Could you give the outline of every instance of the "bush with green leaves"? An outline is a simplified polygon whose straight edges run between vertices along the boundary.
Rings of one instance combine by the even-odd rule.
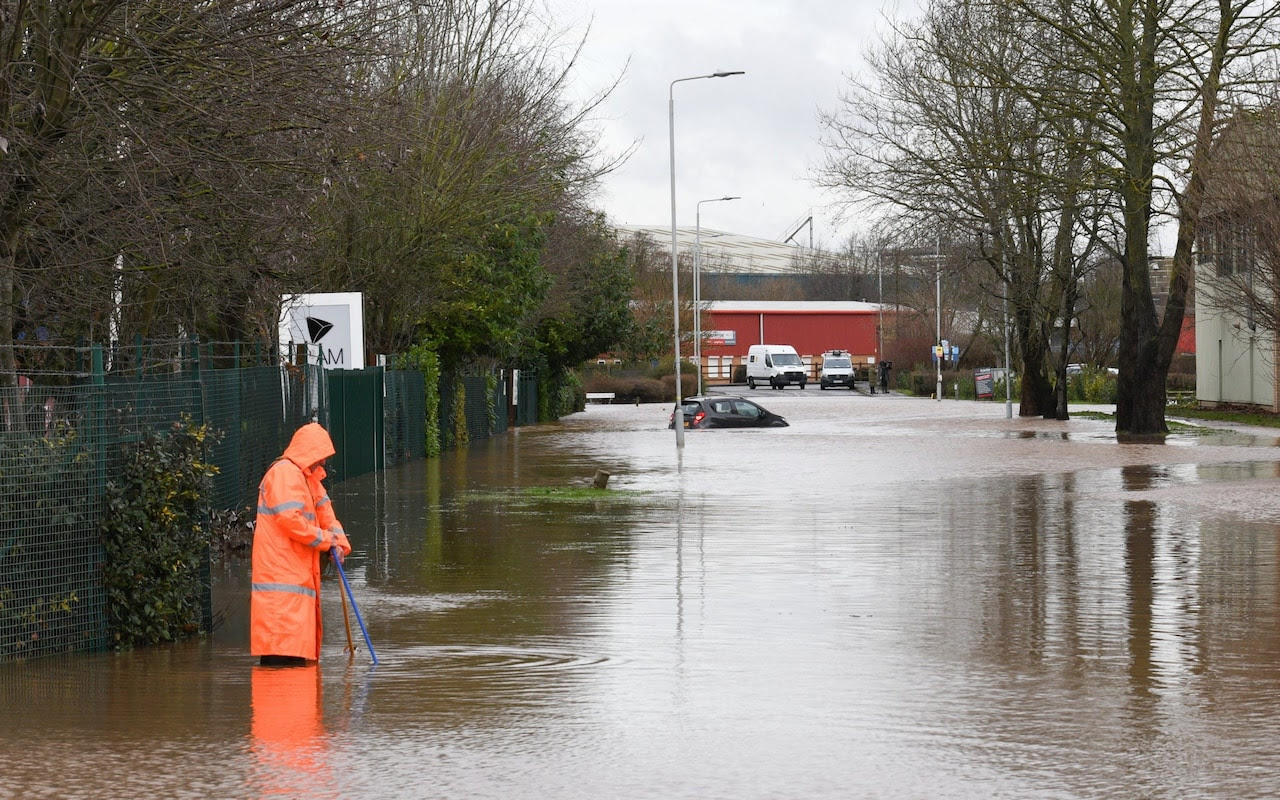
[[[429,459],[441,454],[441,416],[439,383],[441,375],[440,359],[433,344],[427,340],[414,345],[404,354],[396,358],[396,368],[421,371],[424,379],[426,414],[425,437],[425,454]]]
[[[206,424],[195,424],[186,417],[173,424],[167,434],[145,433],[120,446],[120,465],[107,483],[101,533],[105,552],[104,573],[111,641],[118,648],[169,642],[202,633],[205,567],[210,547],[209,518],[212,480],[218,469],[207,460],[210,449],[220,437]]]
[[[68,552],[85,552],[84,542],[92,542],[93,524],[83,498],[94,477],[94,463],[83,440],[73,426],[58,421],[46,431],[0,431],[0,658],[36,651],[59,651],[74,648],[94,627],[92,602],[86,604],[77,587],[75,570],[68,568]]]
[[[1116,377],[1105,369],[1086,365],[1080,372],[1068,375],[1067,392],[1069,402],[1101,404],[1111,404],[1115,402],[1116,390]]]

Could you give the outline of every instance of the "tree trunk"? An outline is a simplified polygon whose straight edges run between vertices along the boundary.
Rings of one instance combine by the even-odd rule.
[[[5,248],[0,254],[0,389],[16,385],[16,365],[14,345],[14,310],[16,306],[14,295],[14,258],[11,249]]]
[[[1165,433],[1165,381],[1167,370],[1157,364],[1157,323],[1150,283],[1148,239],[1152,214],[1153,173],[1156,158],[1154,129],[1158,17],[1154,0],[1148,0],[1123,9],[1122,24],[1125,30],[1137,33],[1129,40],[1133,48],[1120,69],[1124,160],[1124,169],[1120,190],[1123,208],[1125,241],[1122,259],[1121,339],[1119,344],[1116,413],[1117,433],[1140,434]]]

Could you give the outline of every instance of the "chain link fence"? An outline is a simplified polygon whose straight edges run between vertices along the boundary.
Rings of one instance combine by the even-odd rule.
[[[234,347],[183,343],[150,343],[129,348],[17,348],[17,384],[0,388],[0,662],[70,650],[100,650],[108,645],[107,612],[102,584],[103,549],[100,529],[106,485],[121,469],[130,447],[152,433],[164,433],[180,420],[208,424],[222,435],[208,456],[218,470],[213,480],[212,505],[223,510],[251,506],[262,471],[278,456],[297,426],[324,411],[324,375],[319,367],[284,368],[254,363]],[[206,578],[204,603],[207,629],[210,605]]]
[[[210,512],[238,512],[251,519],[259,480],[299,426],[315,418],[326,426],[345,452],[332,481],[426,456],[428,437],[436,435],[445,450],[505,432],[510,421],[527,425],[537,421],[537,381],[528,376],[512,381],[486,376],[442,377],[438,387],[429,387],[422,371],[374,368],[330,374],[318,365],[278,365],[274,348],[236,343],[136,342],[127,347],[16,348],[17,385],[0,386],[0,662],[75,650],[100,650],[109,646],[108,616],[102,578],[104,551],[100,533],[106,485],[119,471],[130,444],[170,429],[179,419],[209,426],[217,435],[207,459],[216,467],[210,499]],[[427,418],[428,391],[439,391],[441,421],[433,428]],[[204,584],[205,631],[212,625],[207,560]]]

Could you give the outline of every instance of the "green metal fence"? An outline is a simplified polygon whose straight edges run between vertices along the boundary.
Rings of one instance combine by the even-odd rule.
[[[103,556],[97,527],[106,473],[103,393],[100,386],[25,386],[0,388],[3,429],[0,433],[0,658],[7,660],[33,654],[74,649],[96,649],[106,644],[105,596],[96,568]],[[83,424],[97,418],[97,424]]]
[[[241,509],[253,504],[258,479],[301,423],[325,413],[326,378],[319,367],[288,368],[264,365],[214,370],[206,355],[187,343],[116,349],[97,347],[19,350],[20,379],[17,386],[0,388],[0,661],[64,651],[102,649],[107,643],[107,616],[101,578],[103,551],[100,534],[105,486],[120,469],[130,447],[152,432],[164,432],[181,419],[208,424],[222,436],[209,455],[218,470],[213,482],[212,504],[219,509]],[[205,623],[210,623],[206,580]],[[71,371],[46,369],[49,363]]]
[[[522,375],[517,382],[515,405],[517,410],[515,419],[517,426],[536,424],[538,420],[538,381],[536,376],[526,376]]]
[[[443,376],[439,385],[441,411],[440,440],[442,449],[452,449],[472,441],[479,441],[507,431],[508,424],[506,383],[492,376]]]
[[[336,454],[331,461],[331,481],[336,482],[382,469],[384,461],[384,440],[383,369],[378,367],[361,370],[328,370],[326,374],[329,390],[330,412],[330,432],[334,442]]]
[[[427,423],[425,378],[422,372],[414,370],[386,370],[384,374],[385,401],[383,405],[384,419],[384,442],[385,464],[391,466],[426,457],[426,439]]]
[[[273,365],[274,349],[236,344],[134,343],[126,347],[18,348],[19,385],[0,387],[0,662],[66,651],[103,649],[108,645],[107,608],[100,575],[104,556],[100,535],[105,487],[133,443],[184,418],[208,425],[219,434],[208,458],[216,467],[211,500],[214,511],[249,510],[255,504],[258,481],[301,424],[314,419],[328,427],[338,450],[330,483],[426,455],[426,383],[422,372],[386,370],[325,371],[319,365]],[[441,439],[446,447],[455,447],[455,384],[466,392],[461,425],[470,441],[506,432],[511,416],[521,425],[537,422],[537,380],[524,376],[515,384],[516,402],[511,402],[506,375],[441,379]],[[211,606],[206,579],[204,602],[207,628]]]

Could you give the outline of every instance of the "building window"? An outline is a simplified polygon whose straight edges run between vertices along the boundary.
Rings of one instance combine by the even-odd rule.
[[[1237,215],[1220,215],[1205,223],[1201,239],[1201,261],[1214,264],[1218,277],[1228,277],[1234,275],[1246,275],[1251,272],[1256,254],[1253,227],[1248,221]]]

